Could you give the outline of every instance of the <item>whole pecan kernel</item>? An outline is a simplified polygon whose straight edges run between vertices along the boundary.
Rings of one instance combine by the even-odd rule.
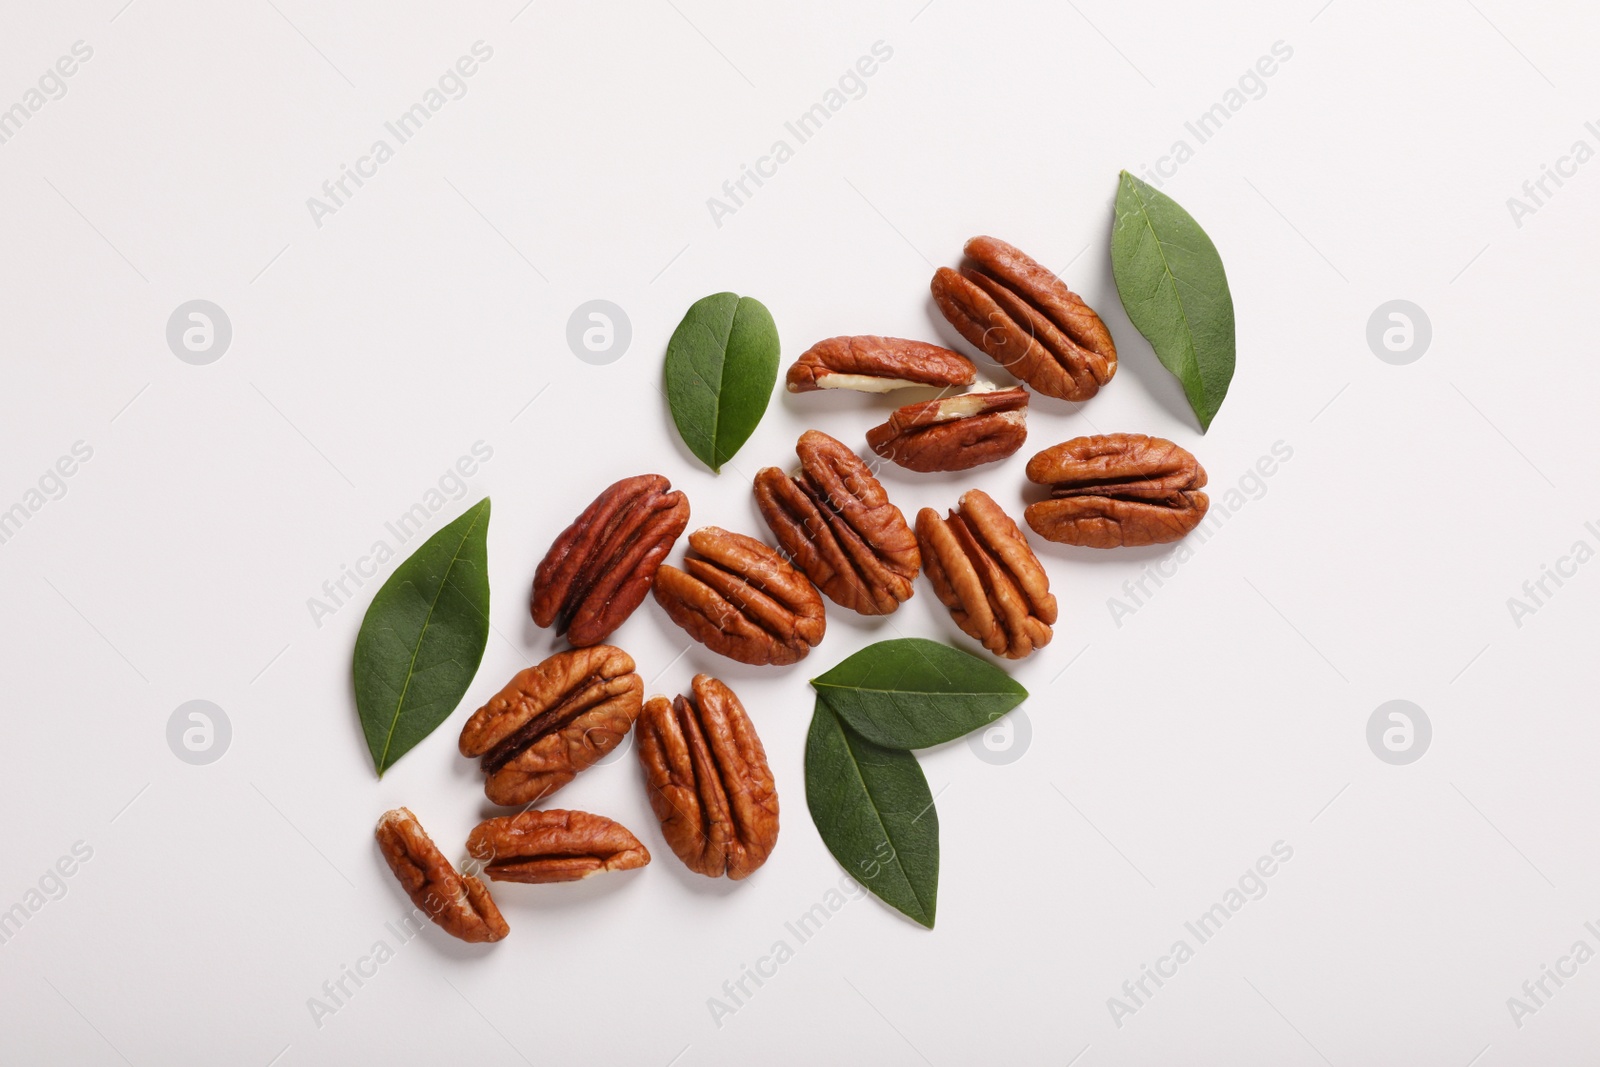
[[[938,268],[930,288],[942,313],[963,337],[1038,391],[1049,396],[1075,401],[1090,399],[1115,374],[1117,357],[1113,338],[1098,315],[1050,271],[1014,247],[993,237],[976,237],[968,241],[964,250],[978,269]]]
[[[708,526],[689,535],[689,546],[703,558],[686,558],[683,571],[668,565],[661,568],[654,589],[655,598],[671,619],[712,650],[736,660],[755,665],[788,665],[804,657],[824,637],[826,622],[822,598],[810,581],[773,549],[753,538]]]
[[[886,422],[867,431],[867,442],[875,453],[905,468],[918,472],[957,471],[1000,460],[1014,454],[1026,440],[1027,392],[1022,388],[972,393],[907,405],[895,411]]]
[[[1052,541],[1092,548],[1132,547],[1177,541],[1201,523],[1209,506],[1209,497],[1198,490],[1206,484],[1206,473],[1193,455],[1171,441],[1138,434],[1114,434],[1075,438],[1034,455],[1025,468],[1029,481],[1051,487],[1051,498],[1027,507],[1024,517],[1035,532]]]
[[[506,937],[510,929],[483,883],[477,877],[460,875],[430,839],[410,810],[402,807],[386,812],[377,823],[375,837],[389,866],[414,904],[450,935],[468,942],[494,942]]]
[[[774,781],[761,741],[741,702],[723,682],[702,673],[693,679],[691,695],[672,699],[656,695],[647,702],[638,723],[638,750],[652,806],[671,849],[692,870],[710,877],[745,878],[765,862],[776,842],[779,825],[779,805]]]
[[[965,493],[945,520],[931,507],[920,510],[916,525],[928,579],[960,628],[994,654],[1018,660],[1049,643],[1058,609],[1044,570],[1019,528],[987,494],[975,489]]]
[[[628,829],[608,818],[580,811],[554,810],[526,810],[515,815],[488,819],[473,829],[467,841],[467,853],[484,864],[484,872],[491,880],[541,884],[579,880],[604,871],[628,870],[645,866],[650,860],[649,852]]]
[[[485,793],[489,800],[500,805],[528,805],[552,793],[605,756],[625,738],[641,708],[643,686],[630,655],[614,646],[599,645],[559,653],[520,673],[469,718],[460,735],[459,750],[464,757],[479,758],[486,774]]]
[[[597,644],[611,634],[640,605],[661,563],[687,525],[690,505],[682,492],[668,492],[671,483],[663,476],[651,474],[622,479],[604,490],[556,540],[537,569],[530,599],[531,615],[540,627],[556,624],[575,648]]]
[[[836,439],[813,429],[802,435],[797,445],[802,470],[793,479],[777,468],[765,468],[756,475],[754,489],[760,511],[788,557],[828,596],[840,605],[867,615],[889,614],[913,594],[913,581],[922,565],[916,539],[899,509],[890,502],[882,486],[856,454]]]
[[[965,356],[937,345],[905,339],[874,336],[840,336],[821,341],[803,353],[787,372],[786,385],[789,393],[841,388],[880,393],[911,386],[949,387],[971,385],[976,375],[975,367]]]

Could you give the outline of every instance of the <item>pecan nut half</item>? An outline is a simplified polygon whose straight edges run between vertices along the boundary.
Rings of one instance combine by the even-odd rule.
[[[964,355],[933,344],[905,339],[874,336],[840,336],[821,341],[803,353],[787,372],[786,388],[793,393],[839,388],[880,393],[913,386],[953,387],[970,385],[975,380],[976,368]]]
[[[961,630],[982,643],[991,653],[1018,660],[1049,643],[1057,616],[1057,602],[1049,590],[1048,577],[1018,526],[987,494],[975,489],[967,491],[945,520],[931,507],[920,510],[916,525],[929,581]]]
[[[1030,481],[1050,487],[1052,498],[1029,505],[1024,515],[1031,529],[1052,541],[1091,548],[1134,547],[1180,540],[1202,522],[1209,506],[1209,496],[1199,491],[1206,483],[1206,473],[1193,455],[1171,441],[1142,435],[1124,433],[1075,438],[1040,452],[1029,461],[1025,474]]]
[[[539,884],[579,880],[604,871],[628,870],[645,866],[651,859],[648,851],[629,830],[611,819],[580,811],[552,809],[523,811],[515,815],[487,819],[472,830],[467,843],[467,853],[484,864],[484,872],[491,880]]]
[[[575,648],[597,644],[611,634],[641,603],[661,563],[688,524],[690,505],[682,492],[671,490],[667,478],[653,474],[624,478],[604,490],[556,540],[537,569],[530,600],[531,616],[540,627],[555,624]]]
[[[413,903],[448,934],[468,942],[494,942],[507,936],[509,928],[484,884],[477,877],[460,875],[434,844],[410,810],[402,807],[386,812],[377,823],[375,836],[386,861]]]
[[[559,653],[520,673],[469,718],[460,735],[459,750],[464,757],[479,758],[487,777],[484,790],[489,800],[500,805],[528,805],[550,794],[605,756],[625,738],[642,706],[643,685],[630,655],[614,646],[599,645]]]
[[[761,741],[741,702],[723,682],[701,673],[693,679],[691,695],[669,700],[664,695],[651,698],[646,704],[638,724],[638,750],[652,806],[671,849],[692,870],[705,876],[744,879],[766,861],[776,842],[779,826],[779,807],[775,784]]]
[[[683,570],[668,565],[661,568],[654,589],[655,598],[673,621],[715,652],[754,665],[788,665],[801,659],[824,637],[826,622],[822,598],[811,582],[770,547],[751,537],[707,526],[689,535],[690,547],[702,558],[686,557]]]
[[[890,502],[882,486],[856,454],[836,439],[813,429],[802,435],[797,445],[802,470],[792,478],[777,468],[763,468],[755,478],[754,489],[760,511],[788,557],[828,596],[840,605],[866,615],[888,615],[911,596],[921,561],[916,539],[899,509]]]
[[[1027,392],[1020,388],[982,392],[975,392],[908,405],[896,410],[886,422],[867,431],[867,442],[875,453],[907,469],[920,472],[957,471],[1004,459],[1018,451],[1026,439]]]
[[[1048,269],[1006,242],[988,236],[969,239],[964,250],[977,268],[938,268],[931,285],[934,299],[947,320],[970,342],[1042,394],[1072,401],[1086,401],[1114,376],[1117,359],[1115,344],[1101,318]]]

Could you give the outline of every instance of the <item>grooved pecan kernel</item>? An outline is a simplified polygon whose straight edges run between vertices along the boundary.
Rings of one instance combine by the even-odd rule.
[[[916,526],[929,581],[959,627],[993,653],[1012,659],[1021,659],[1050,642],[1058,609],[1044,570],[1019,528],[988,495],[977,489],[967,491],[944,520],[931,507],[920,510]]]
[[[402,807],[386,812],[377,823],[375,836],[386,861],[413,903],[449,934],[466,942],[494,942],[506,937],[509,928],[483,883],[474,876],[459,874],[430,839],[410,810]]]
[[[754,489],[760,511],[788,557],[827,595],[840,605],[867,615],[889,614],[911,595],[921,561],[916,539],[899,509],[890,503],[883,487],[853,451],[821,431],[811,430],[802,435],[797,445],[802,471],[792,478],[777,468],[763,468],[755,478]]]
[[[689,504],[683,493],[669,490],[670,482],[660,475],[651,474],[622,479],[604,490],[556,540],[537,569],[530,600],[531,615],[540,627],[556,624],[575,648],[597,644],[611,634],[641,603],[661,563],[689,522]]]
[[[787,372],[786,388],[794,393],[840,388],[879,393],[912,386],[952,387],[970,385],[975,378],[976,368],[965,356],[937,345],[905,339],[874,336],[840,336],[821,341],[803,353]]]
[[[773,549],[753,538],[708,526],[689,535],[689,544],[701,558],[686,557],[683,571],[669,565],[661,568],[654,589],[655,598],[671,619],[712,650],[739,661],[757,665],[786,665],[802,659],[825,634],[826,622],[822,598],[810,581]]]
[[[579,880],[604,871],[629,870],[647,865],[651,855],[632,833],[612,819],[580,811],[552,809],[523,811],[515,815],[487,819],[472,830],[467,843],[467,853],[484,864],[484,872],[491,880],[530,883],[547,883]]]
[[[1179,540],[1203,521],[1210,499],[1198,490],[1206,484],[1206,473],[1193,455],[1171,441],[1139,434],[1118,434],[1075,438],[1042,451],[1030,460],[1025,471],[1029,481],[1050,487],[1052,498],[1029,505],[1024,515],[1031,529],[1051,541],[1093,548],[1133,547]]]
[[[641,708],[643,686],[629,654],[613,646],[599,645],[559,653],[520,673],[469,718],[460,735],[459,750],[464,757],[479,758],[486,774],[485,793],[490,801],[503,805],[531,804],[557,790],[615,748],[628,733]]]
[[[691,694],[671,700],[659,695],[648,700],[638,723],[638,750],[652,806],[671,849],[692,871],[712,877],[745,878],[765,862],[778,839],[779,799],[762,744],[740,701],[723,682],[701,673],[693,679]]]
[[[867,431],[867,442],[875,453],[913,471],[926,472],[964,470],[1013,455],[1026,440],[1027,392],[1022,388],[975,392],[908,405],[896,410],[886,422]]]
[[[934,299],[947,320],[970,342],[1042,394],[1074,401],[1087,400],[1114,376],[1117,360],[1115,344],[1100,317],[1050,271],[1014,247],[993,237],[976,237],[968,241],[964,250],[977,268],[938,268],[931,285]]]

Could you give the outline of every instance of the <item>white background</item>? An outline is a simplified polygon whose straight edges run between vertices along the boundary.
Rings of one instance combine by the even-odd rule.
[[[80,39],[94,55],[0,151],[0,509],[19,501],[77,440],[94,455],[0,550],[7,731],[0,761],[0,910],[18,902],[80,840],[93,855],[0,949],[0,1060],[24,1064],[667,1063],[1496,1064],[1579,1064],[1595,1046],[1600,963],[1588,963],[1518,1028],[1506,1002],[1600,920],[1593,637],[1600,565],[1589,564],[1517,627],[1506,604],[1600,519],[1592,440],[1597,162],[1516,225],[1505,203],[1599,120],[1593,5],[1473,2],[813,3],[777,10],[720,0],[612,4],[100,0],[8,7],[0,37],[0,107],[10,106]],[[1100,553],[1039,545],[1063,611],[1052,645],[1018,668],[1033,738],[1020,760],[994,766],[961,740],[922,756],[940,814],[942,862],[937,929],[921,930],[871,898],[848,904],[803,946],[784,930],[841,876],[806,815],[801,761],[814,675],[870,641],[906,633],[966,646],[926,586],[892,619],[864,622],[831,605],[826,642],[793,669],[744,668],[695,647],[649,602],[616,634],[654,692],[681,692],[698,669],[733,683],[756,719],[780,787],[784,830],[770,863],[741,885],[688,874],[659,837],[632,756],[582,776],[557,802],[619,818],[654,851],[648,868],[572,886],[498,888],[510,939],[465,947],[430,927],[318,1026],[307,1004],[410,908],[371,841],[378,813],[405,803],[451,854],[489,807],[454,738],[469,711],[556,645],[526,618],[526,587],[550,540],[605,483],[653,469],[689,494],[695,522],[761,533],[748,479],[814,425],[858,446],[895,400],[783,395],[720,478],[678,444],[658,387],[665,340],[691,301],[725,288],[759,297],[780,324],[786,363],[816,339],[848,332],[953,340],[929,302],[927,280],[978,232],[1007,238],[1055,269],[1105,317],[1122,350],[1117,378],[1083,409],[1039,399],[1022,453],[968,475],[884,475],[907,515],[978,484],[1018,511],[1027,456],[1081,432],[1140,431],[1171,437],[1200,456],[1218,500],[1281,440],[1294,455],[1120,627],[1106,601],[1172,549]],[[457,715],[376,782],[347,680],[353,638],[377,580],[317,626],[307,605],[480,439],[494,454],[434,526],[489,493],[494,634]],[[1238,313],[1238,373],[1208,435],[1119,307],[1108,261],[1116,173],[1150,166],[1278,40],[1294,55],[1165,186],[1211,233],[1225,259]],[[494,55],[425,128],[319,228],[305,204],[480,39]],[[1106,1004],[1280,840],[1294,858],[1120,1028]],[[705,205],[880,40],[894,56],[720,228]],[[633,344],[610,366],[581,363],[564,341],[568,314],[594,297],[627,309]],[[220,361],[192,367],[166,347],[167,316],[196,297],[225,308],[235,337]],[[1364,740],[1373,709],[1399,697],[1426,709],[1434,742],[1418,763],[1387,766]],[[1396,297],[1426,309],[1434,341],[1417,363],[1387,365],[1366,344],[1368,315]],[[234,733],[221,761],[191,767],[168,750],[167,718],[191,698],[222,706]],[[782,938],[796,953],[719,1028],[707,1003]]]

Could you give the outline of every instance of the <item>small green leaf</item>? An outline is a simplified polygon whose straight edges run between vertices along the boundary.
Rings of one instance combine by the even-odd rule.
[[[778,375],[779,337],[771,315],[759,301],[727,292],[706,297],[693,304],[671,337],[665,360],[666,395],[678,432],[691,451],[715,472],[731,458],[755,430],[767,407]]]
[[[483,655],[488,635],[490,595],[487,574],[486,532],[490,516],[490,500],[486,497],[431,537],[394,571],[373,599],[358,633],[353,658],[353,676],[358,713],[379,776],[450,716],[471,683]]]
[[[1151,344],[1163,365],[1179,379],[1203,432],[1207,429],[1223,402],[1235,369],[1235,319],[1232,299],[1222,261],[1211,239],[1186,210],[1162,193],[1123,170],[1116,200],[1111,252],[1114,279],[1127,316]]]
[[[935,919],[939,858],[938,821],[931,791],[916,759],[911,753],[880,747],[850,731],[825,702],[817,700],[807,742],[805,761],[807,800],[812,819],[829,851],[854,879],[892,907],[931,930]]]
[[[875,744],[897,749],[923,748],[944,743],[990,724],[1027,698],[1027,690],[1005,673],[985,661],[953,647],[925,639],[909,638],[879,642],[859,651],[811,682],[819,695],[853,730]]]

